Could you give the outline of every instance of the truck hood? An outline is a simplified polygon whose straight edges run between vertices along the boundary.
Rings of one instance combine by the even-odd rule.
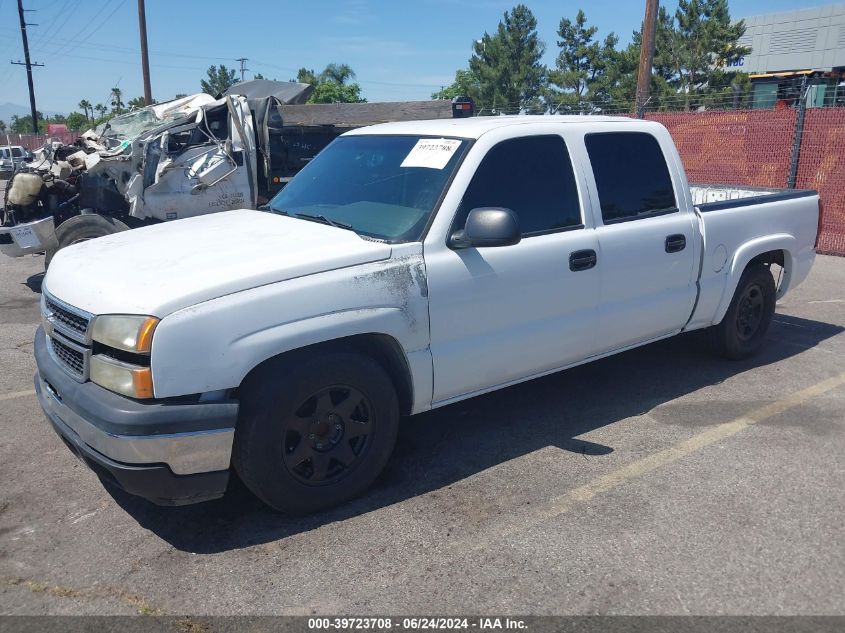
[[[67,303],[94,314],[120,313],[153,315],[161,318],[177,310],[225,295],[288,279],[390,258],[391,245],[363,239],[353,232],[309,221],[249,210],[236,210],[191,218],[118,233],[67,247],[58,252],[52,261],[43,284],[48,293]]]

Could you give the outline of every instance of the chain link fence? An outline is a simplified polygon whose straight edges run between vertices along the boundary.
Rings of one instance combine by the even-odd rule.
[[[801,97],[782,101],[767,109],[753,109],[747,93],[715,95],[700,103],[681,95],[649,102],[644,118],[662,123],[670,132],[679,150],[690,182],[777,188],[795,187],[818,190],[824,208],[818,252],[845,256],[845,109],[837,98],[818,107],[806,107],[811,99]],[[539,106],[532,112],[518,106],[477,107],[477,115],[531,113],[546,114],[552,110],[560,114],[607,114],[633,116],[634,104],[581,102],[576,104],[561,103],[551,108]],[[77,132],[53,136],[7,134],[10,144],[36,149],[52,138],[70,144],[78,138]],[[698,109],[687,110],[692,105]]]
[[[775,188],[816,189],[820,194],[823,210],[818,249],[820,253],[845,256],[845,86],[832,86],[822,93],[813,85],[773,92],[768,100],[762,100],[749,89],[740,92],[727,90],[714,95],[702,96],[671,95],[649,100],[643,118],[661,123],[669,130],[678,148],[690,182]],[[564,102],[527,108],[512,105],[486,106],[477,103],[477,115],[516,114],[550,114],[634,116],[634,104],[630,102],[584,102]]]
[[[22,146],[28,150],[33,151],[42,147],[49,141],[59,141],[65,144],[72,144],[80,137],[80,133],[76,132],[69,132],[57,134],[46,135],[7,133],[0,134],[0,142],[13,146],[18,145]]]

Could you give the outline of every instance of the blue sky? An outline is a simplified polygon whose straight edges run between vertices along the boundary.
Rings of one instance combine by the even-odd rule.
[[[516,4],[515,0],[318,0],[292,2],[277,0],[146,0],[153,96],[162,102],[178,93],[199,92],[199,81],[211,63],[237,67],[236,58],[247,57],[248,79],[256,72],[284,81],[293,78],[301,65],[320,71],[328,62],[349,63],[357,73],[364,97],[371,101],[427,99],[439,86],[451,83],[455,70],[465,66],[474,40],[495,29],[504,11]],[[47,65],[34,71],[38,108],[68,112],[84,97],[93,103],[107,103],[110,88],[118,84],[127,99],[142,94],[136,7],[135,0],[24,0],[24,7],[38,10],[28,14],[28,21],[40,25],[29,28],[32,58]],[[573,18],[580,6],[585,9],[589,22],[599,27],[601,36],[614,30],[625,44],[642,20],[644,0],[535,0],[526,2],[537,18],[539,34],[546,44],[545,63],[552,65],[556,54],[556,30],[561,17]],[[0,0],[0,103],[28,104],[25,69],[7,63],[22,57],[16,0]],[[817,6],[825,3],[797,0],[730,0],[733,18]],[[664,4],[675,10],[675,0]]]

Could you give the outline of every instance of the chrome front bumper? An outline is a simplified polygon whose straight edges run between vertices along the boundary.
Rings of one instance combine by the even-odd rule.
[[[135,466],[164,465],[176,476],[227,470],[229,466],[239,405],[236,401],[196,402],[143,401],[130,399],[107,390],[89,381],[79,382],[68,374],[50,353],[48,337],[40,326],[35,335],[34,350],[38,370],[34,380],[39,403],[47,416],[64,436],[71,435],[74,442],[80,442],[100,455],[121,464]]]
[[[234,428],[143,436],[120,435],[106,432],[84,419],[63,403],[54,389],[38,374],[36,380],[36,390],[39,402],[46,415],[51,418],[56,417],[88,446],[109,459],[126,464],[148,465],[153,464],[165,464],[175,475],[184,475],[214,471],[225,470],[229,467],[234,435]]]

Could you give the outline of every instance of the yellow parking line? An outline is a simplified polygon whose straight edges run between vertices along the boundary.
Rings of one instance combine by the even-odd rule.
[[[715,426],[673,446],[638,460],[571,490],[544,503],[530,506],[530,512],[516,514],[508,520],[493,527],[487,535],[476,535],[467,542],[453,544],[457,550],[469,548],[473,550],[486,548],[492,541],[516,534],[537,524],[565,513],[582,503],[665,466],[708,446],[728,438],[757,423],[783,413],[813,398],[845,384],[845,372],[797,392],[785,398],[761,407],[735,419]]]
[[[30,390],[19,391],[0,394],[0,401],[3,401],[17,398],[32,395],[36,394],[35,393],[34,389],[28,389]]]

